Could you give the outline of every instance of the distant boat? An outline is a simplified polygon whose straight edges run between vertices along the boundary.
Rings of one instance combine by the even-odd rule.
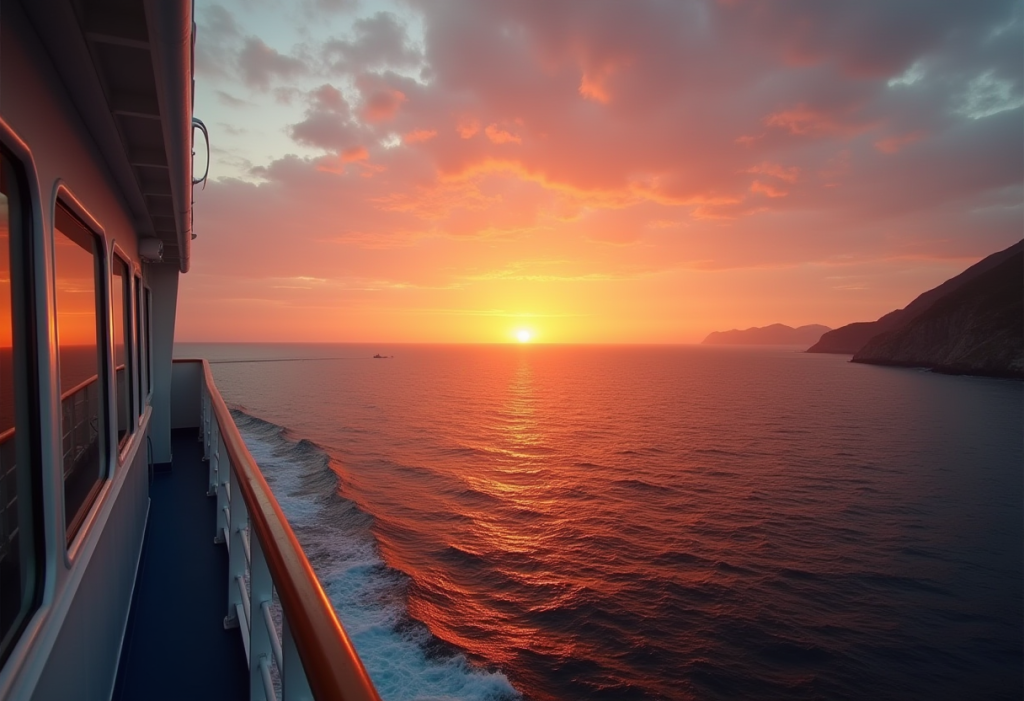
[[[372,357],[375,359],[386,359],[390,356],[385,356],[378,354],[376,354]]]

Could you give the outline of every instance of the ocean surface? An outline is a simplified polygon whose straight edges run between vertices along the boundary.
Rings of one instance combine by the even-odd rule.
[[[178,344],[176,356],[210,358],[214,376],[385,701],[427,700],[870,699],[1020,699],[1024,674],[1024,532],[1024,383],[851,364],[846,356],[801,354],[792,349],[680,347],[211,345]]]

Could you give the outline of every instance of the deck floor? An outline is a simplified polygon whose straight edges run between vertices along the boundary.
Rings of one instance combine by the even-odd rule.
[[[214,545],[215,502],[206,496],[207,471],[196,429],[175,431],[172,438],[173,464],[171,471],[155,473],[150,491],[151,501],[146,534],[114,693],[112,701],[180,701],[184,699],[228,701],[248,699],[248,670],[239,630],[225,630],[222,623],[227,607],[227,553],[224,545]]]

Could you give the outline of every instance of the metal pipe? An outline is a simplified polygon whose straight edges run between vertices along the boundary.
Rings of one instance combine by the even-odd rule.
[[[259,670],[261,674],[263,682],[264,694],[267,701],[277,701],[269,668],[268,660],[265,655],[260,657],[259,666]]]
[[[266,601],[261,604],[261,609],[270,640],[274,658],[279,670],[283,669],[283,653],[280,638],[275,627],[272,615],[270,601]]]
[[[249,532],[241,529],[240,534],[247,568],[251,569],[251,554],[250,537]]]
[[[239,591],[241,602],[245,616],[245,630],[247,634],[250,628],[251,614],[250,602],[247,588],[246,587],[244,577],[240,575],[235,577],[235,582]]]

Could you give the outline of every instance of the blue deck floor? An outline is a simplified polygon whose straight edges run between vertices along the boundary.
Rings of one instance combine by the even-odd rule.
[[[226,611],[227,587],[227,552],[223,545],[214,545],[215,502],[206,496],[207,466],[202,460],[202,447],[195,429],[173,432],[173,467],[169,472],[155,473],[150,491],[151,501],[149,519],[113,701],[243,700],[248,698],[248,672],[239,630],[224,630],[222,622]]]

